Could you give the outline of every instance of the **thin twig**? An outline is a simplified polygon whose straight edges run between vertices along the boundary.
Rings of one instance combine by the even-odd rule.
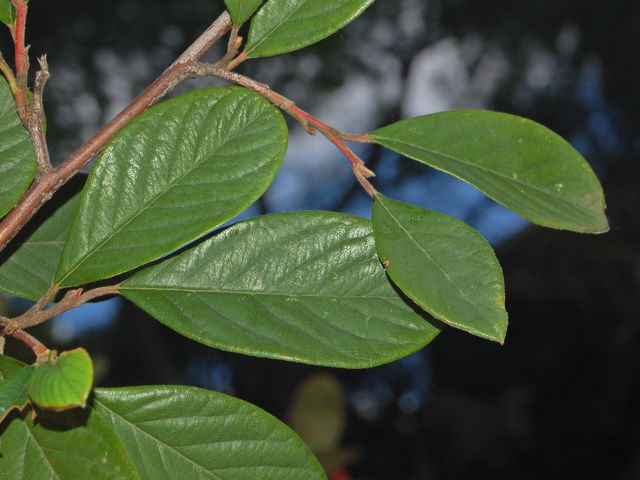
[[[249,58],[246,52],[242,52],[231,61],[227,66],[228,70],[233,70],[238,66]]]
[[[238,37],[239,27],[234,25],[231,30],[230,37],[228,42],[227,51],[223,58],[222,58],[215,64],[216,66],[225,67],[232,61],[237,54],[242,44],[243,38],[239,36]]]
[[[131,120],[155,103],[189,76],[189,66],[200,59],[208,49],[228,32],[232,25],[229,14],[225,11],[216,20],[191,46],[122,112],[67,158],[64,162],[34,183],[19,203],[0,223],[0,252],[33,216],[46,201],[97,154],[113,136]]]
[[[29,114],[28,83],[29,61],[28,52],[28,48],[25,43],[26,21],[27,17],[28,5],[25,0],[11,0],[16,10],[16,17],[14,41],[15,41],[15,56],[16,78],[17,88],[14,92],[14,96],[16,100],[18,113],[25,124]]]
[[[277,107],[289,114],[299,122],[308,133],[313,134],[318,131],[337,147],[351,163],[355,177],[368,194],[373,198],[378,193],[367,179],[375,175],[353,151],[345,145],[344,141],[351,141],[371,143],[372,139],[367,135],[353,134],[340,131],[321,121],[312,115],[298,107],[293,101],[274,91],[267,85],[245,76],[214,65],[201,63],[194,66],[193,71],[193,76],[215,76],[248,88],[260,94]]]
[[[119,285],[110,286],[97,288],[83,293],[83,288],[68,290],[62,299],[48,308],[43,308],[51,297],[45,298],[50,294],[51,290],[40,299],[36,305],[41,305],[41,308],[31,308],[26,312],[19,316],[11,319],[3,319],[4,327],[5,331],[10,333],[16,331],[36,326],[49,320],[65,312],[75,308],[99,297],[114,295],[118,294],[119,289]]]
[[[31,137],[35,152],[36,159],[38,164],[38,174],[37,181],[49,173],[52,169],[46,137],[44,122],[44,115],[43,96],[44,88],[50,76],[46,55],[38,59],[40,67],[40,69],[36,74],[33,96],[33,104],[30,110],[30,114],[27,120],[26,125]]]
[[[18,330],[11,331],[5,326],[0,325],[0,336],[10,336],[20,341],[30,348],[38,360],[48,355],[50,351],[48,348],[37,339],[23,330],[18,329]]]
[[[55,296],[59,289],[56,285],[51,285],[47,291],[42,296],[27,312],[29,314],[33,314],[42,311],[51,301]]]

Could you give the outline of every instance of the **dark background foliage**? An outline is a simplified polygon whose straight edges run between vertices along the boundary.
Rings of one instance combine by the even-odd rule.
[[[247,62],[241,70],[281,90],[309,110],[349,131],[364,131],[409,114],[441,108],[486,107],[531,117],[562,134],[585,154],[603,180],[612,232],[596,237],[546,230],[524,224],[487,200],[433,172],[372,147],[361,152],[380,174],[376,185],[381,191],[453,214],[477,227],[494,242],[505,271],[510,327],[505,348],[448,329],[426,350],[395,364],[367,371],[328,371],[340,381],[347,407],[346,431],[331,463],[344,466],[352,478],[371,479],[482,478],[503,479],[593,478],[640,479],[640,317],[636,310],[640,291],[640,68],[640,3],[631,1],[469,0],[379,0],[363,17],[339,34],[307,50],[286,56]],[[34,54],[48,53],[53,76],[48,87],[47,109],[52,150],[58,161],[127,103],[213,20],[221,8],[218,1],[118,0],[105,2],[31,1],[29,40]],[[42,333],[58,346],[86,345],[95,358],[101,385],[187,383],[230,392],[284,418],[297,385],[322,369],[233,355],[206,348],[180,337],[125,302],[83,310],[74,318],[62,319]],[[350,178],[347,164],[319,139],[305,139],[293,124],[294,137],[283,173],[265,199],[251,209],[250,214],[301,208],[344,210],[366,216],[367,199]],[[184,88],[212,84],[202,79]],[[1,50],[8,52],[6,35]]]

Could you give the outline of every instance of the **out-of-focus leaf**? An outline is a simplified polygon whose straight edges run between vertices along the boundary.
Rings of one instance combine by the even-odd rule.
[[[379,195],[374,201],[372,218],[377,249],[381,260],[388,263],[387,273],[403,292],[433,316],[447,324],[478,336],[503,343],[507,328],[507,314],[504,307],[505,302],[504,281],[501,268],[491,247],[479,233],[459,220],[437,212],[423,209]]]
[[[122,283],[121,293],[166,325],[186,336],[208,345],[250,355],[345,368],[364,368],[387,363],[415,352],[431,341],[439,331],[401,297],[390,284],[377,258],[370,222],[359,218],[328,212],[304,212],[263,216],[239,223],[175,257],[141,271]]]
[[[201,479],[250,480],[304,480],[326,479],[321,467],[298,436],[282,423],[265,412],[246,402],[218,393],[195,388],[175,386],[152,386],[148,387],[108,389],[95,389],[95,409],[110,426],[130,453],[141,478],[157,480],[182,478],[193,480]]]
[[[584,158],[566,141],[545,127],[527,119],[497,112],[474,110],[464,110],[439,113],[405,120],[372,132],[371,137],[378,143],[411,158],[453,175],[471,184],[498,202],[535,223],[548,227],[590,233],[600,233],[608,230],[608,222],[604,212],[605,204],[602,188],[596,176]]]
[[[88,179],[56,275],[56,283],[66,286],[84,284],[122,273],[167,254],[242,212],[261,196],[275,177],[286,151],[287,139],[286,125],[279,111],[256,93],[237,87],[217,87],[193,92],[157,105],[128,124],[103,151]]]
[[[266,57],[297,50],[318,42],[336,32],[352,21],[372,4],[374,0],[269,0],[252,19],[245,52],[249,57]]]
[[[296,390],[288,416],[288,422],[291,426],[301,437],[314,453],[334,453],[340,446],[340,441],[345,428],[346,416],[346,409],[345,400],[339,383],[334,376],[326,373],[321,373],[306,379]]]

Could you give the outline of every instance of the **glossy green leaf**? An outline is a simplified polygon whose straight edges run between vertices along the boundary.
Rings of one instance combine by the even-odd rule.
[[[234,25],[239,26],[246,22],[256,10],[262,2],[264,0],[225,0],[225,4],[233,21]]]
[[[8,424],[0,429],[0,478],[7,479],[49,480],[75,480],[80,479],[103,480],[140,480],[126,451],[115,435],[99,416],[90,409],[65,412],[40,412],[35,422],[29,413],[11,418]]]
[[[4,250],[0,254],[0,290],[15,296],[35,300],[39,299],[47,290],[52,283],[74,213],[80,196],[75,196],[58,209],[32,232],[23,231],[27,235],[20,235]]]
[[[64,352],[49,362],[37,365],[29,382],[29,395],[32,401],[39,407],[58,411],[78,407],[85,407],[87,399],[93,384],[93,364],[89,355],[83,348]]]
[[[269,0],[252,19],[245,52],[249,57],[263,57],[276,55],[300,49],[315,43],[331,35],[341,29],[353,20],[372,4],[374,0]]]
[[[33,371],[33,367],[20,368],[17,372],[8,376],[0,382],[0,423],[9,413],[15,409],[22,410],[27,404],[29,399],[28,392],[28,382]]]
[[[471,110],[446,112],[404,120],[371,133],[371,137],[378,143],[411,158],[453,175],[469,183],[500,203],[535,223],[553,228],[592,233],[600,233],[608,230],[608,222],[604,212],[605,207],[604,194],[597,178],[584,158],[566,141],[545,127],[527,119],[496,112]]]
[[[438,330],[402,299],[389,282],[377,258],[370,221],[330,212],[303,212],[263,216],[239,223],[177,256],[140,272],[122,283],[121,293],[166,325],[186,336],[221,349],[250,355],[345,368],[365,368],[393,361],[419,350],[436,336]]]
[[[115,435],[97,415],[89,409],[77,410],[63,412],[38,412],[37,421],[33,421],[31,412],[26,412],[22,415],[12,415],[0,427],[0,478],[39,480],[111,479],[134,480],[139,479],[125,449]],[[23,370],[28,371],[32,369],[9,357],[0,355],[0,382]]]
[[[507,326],[507,314],[504,307],[505,301],[504,282],[501,268],[490,246],[480,234],[459,220],[434,211],[427,210],[378,195],[374,202],[372,216],[375,239],[380,259],[388,264],[387,273],[398,287],[415,302],[435,317],[447,324],[478,336],[504,343]]]
[[[160,104],[141,115],[124,128],[104,150],[89,176],[56,275],[56,282],[64,286],[83,284],[122,273],[160,257],[191,241],[242,212],[263,194],[276,175],[286,151],[287,139],[286,125],[279,111],[256,93],[237,87],[217,87],[193,92]]]
[[[12,4],[10,0],[0,0],[0,22],[1,22],[9,26],[15,24],[16,13],[15,8]]]
[[[4,77],[0,74],[0,218],[16,205],[35,177],[37,166],[33,147],[30,136],[18,116],[14,99],[9,86]]]
[[[109,425],[127,448],[142,478],[157,480],[182,478],[191,480],[204,479],[247,480],[310,480],[326,478],[320,466],[297,435],[282,423],[265,412],[246,402],[218,393],[195,388],[175,386],[145,387],[109,389],[97,389],[95,393],[95,409]]]

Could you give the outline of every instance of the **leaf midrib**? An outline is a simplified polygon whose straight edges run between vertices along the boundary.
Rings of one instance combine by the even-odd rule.
[[[71,276],[74,272],[90,258],[101,248],[117,235],[131,223],[150,208],[171,190],[181,181],[217,153],[222,148],[235,139],[238,134],[258,120],[267,110],[262,110],[259,114],[228,138],[199,162],[191,165],[194,167],[178,177],[168,185],[166,189],[152,199],[142,208],[108,236],[99,243],[79,262],[62,278],[57,282],[62,285],[65,280]],[[216,104],[223,100],[226,96],[217,100]]]
[[[49,460],[48,456],[46,455],[45,450],[38,442],[35,436],[27,424],[23,422],[21,422],[24,426],[28,433],[29,437],[32,441],[37,447],[39,452],[40,452],[51,472],[57,480],[61,480],[61,478],[58,474]],[[23,471],[27,469],[24,467]]]
[[[376,135],[377,138],[399,144],[414,148],[435,156],[444,158],[456,163],[464,165],[477,170],[483,171],[511,183],[519,184],[525,187],[556,199],[574,208],[599,214],[599,206],[587,207],[572,202],[563,197],[558,195],[551,190],[547,190],[500,173],[473,163],[466,162],[463,160],[441,152],[437,152],[425,147],[404,141],[399,141],[392,138]],[[431,166],[437,169],[443,170],[447,173],[452,173],[447,171],[442,167],[427,162],[423,160],[418,160]],[[460,178],[474,186],[476,185],[469,180]]]
[[[209,475],[214,480],[224,480],[223,478],[218,476],[214,473],[209,471],[181,452],[174,447],[168,444],[140,427],[106,406],[105,404],[96,398],[94,401],[96,403],[126,424],[131,426],[132,428],[141,432],[148,437],[156,441],[192,464],[204,473]]]
[[[167,291],[183,293],[204,293],[219,294],[244,295],[287,297],[316,298],[320,298],[361,299],[369,299],[396,300],[400,297],[392,296],[351,295],[332,294],[334,295],[304,294],[280,292],[242,291],[244,290],[222,290],[205,288],[155,287],[151,286],[147,287],[128,286],[125,284],[121,286],[120,291],[132,290],[141,291]]]
[[[397,224],[403,232],[405,232],[408,237],[442,273],[453,287],[455,287],[464,299],[474,308],[481,318],[484,318],[484,316],[477,306],[456,283],[442,267],[417,241],[413,236],[400,222],[385,205],[384,202],[380,202],[380,204],[388,214]],[[454,322],[449,319],[448,316],[438,313],[434,311],[433,314],[440,317],[442,320],[459,325],[459,322]],[[431,306],[428,310],[434,310]],[[492,322],[489,323],[493,326],[493,325]]]

